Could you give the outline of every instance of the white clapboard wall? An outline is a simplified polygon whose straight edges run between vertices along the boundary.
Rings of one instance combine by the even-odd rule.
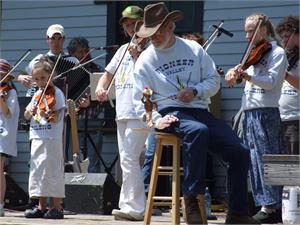
[[[49,49],[46,39],[46,31],[49,25],[58,23],[63,25],[65,29],[66,37],[64,45],[65,51],[70,40],[74,37],[80,36],[84,37],[88,40],[91,47],[105,46],[106,40],[107,8],[105,4],[95,5],[93,0],[77,1],[24,1],[2,1],[1,37],[1,57],[7,58],[13,65],[21,55],[28,49],[32,49],[31,53],[22,64],[18,67],[16,71],[23,70],[32,58],[41,53],[46,53]],[[20,94],[23,95],[25,90],[23,86],[17,84]],[[100,59],[95,61],[104,67],[105,59]],[[104,52],[94,51],[93,56],[99,55]]]
[[[230,1],[221,0],[217,1],[205,1],[204,6],[203,26],[204,36],[208,37],[213,30],[210,26],[213,24],[219,24],[223,19],[224,21],[223,28],[227,29],[235,35],[231,38],[223,34],[210,46],[208,52],[214,60],[217,65],[223,68],[225,72],[234,65],[238,64],[247,45],[244,29],[244,21],[247,16],[257,12],[265,13],[270,19],[275,27],[284,16],[293,15],[299,15],[299,1],[294,0],[290,1],[269,0],[261,1]],[[232,88],[228,88],[222,77],[221,102],[221,117],[230,125],[232,116],[237,112],[241,104],[241,100],[244,84],[236,85]],[[218,160],[214,160],[215,186],[215,192],[220,193],[225,192],[226,167]]]
[[[51,1],[47,0],[40,1],[16,0],[10,1],[1,1],[2,5],[1,17],[0,38],[1,58],[5,58],[13,65],[25,51],[30,48],[32,52],[20,66],[16,69],[16,74],[27,65],[32,58],[41,53],[46,53],[49,49],[46,39],[46,31],[49,25],[58,23],[63,25],[65,29],[66,37],[64,45],[65,50],[71,38],[79,36],[85,37],[89,41],[90,47],[100,47],[106,45],[107,12],[107,4],[95,5],[93,0],[75,1],[65,0],[59,1],[55,0]],[[28,172],[29,170],[28,163],[30,156],[29,149],[28,132],[19,131],[18,136],[18,157],[11,159],[9,165],[9,172],[12,177],[23,189],[27,191]],[[115,135],[109,135],[104,137],[103,156],[108,165],[113,160],[117,150]],[[20,96],[25,96],[26,92],[26,88],[15,81]],[[98,65],[105,66],[105,59],[100,59],[95,61]],[[104,53],[103,51],[95,51],[91,54],[94,57]]]

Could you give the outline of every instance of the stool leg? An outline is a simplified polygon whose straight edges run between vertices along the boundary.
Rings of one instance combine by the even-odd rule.
[[[181,224],[180,223],[180,177],[180,144],[178,140],[179,139],[176,139],[176,143],[174,143],[173,148],[173,166],[172,185],[172,224],[175,225]]]
[[[205,206],[205,200],[204,195],[198,195],[197,198],[198,205],[200,213],[202,224],[207,224],[207,218]]]
[[[152,211],[154,200],[153,198],[156,191],[157,182],[158,178],[158,168],[160,164],[162,152],[163,145],[162,147],[161,143],[161,139],[158,138],[156,144],[156,149],[155,151],[153,163],[151,176],[149,189],[146,207],[144,219],[144,224],[146,225],[150,224],[151,217],[152,215]]]

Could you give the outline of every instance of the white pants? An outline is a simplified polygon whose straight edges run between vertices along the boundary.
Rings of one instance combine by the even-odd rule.
[[[122,184],[119,202],[119,206],[122,211],[127,212],[144,213],[146,202],[143,179],[141,168],[139,161],[140,155],[145,147],[145,143],[147,136],[145,132],[134,130],[134,128],[145,128],[145,126],[140,120],[136,119],[131,119],[127,120],[121,120],[117,121],[118,145],[120,157],[120,163],[122,171]]]
[[[64,170],[64,164],[62,144],[62,140],[51,139],[47,140],[33,139],[31,145],[30,173],[29,174],[29,197],[48,197],[65,198]]]

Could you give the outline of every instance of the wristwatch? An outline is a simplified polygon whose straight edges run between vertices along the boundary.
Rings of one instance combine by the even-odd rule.
[[[194,97],[197,96],[198,92],[198,91],[195,87],[192,89]]]

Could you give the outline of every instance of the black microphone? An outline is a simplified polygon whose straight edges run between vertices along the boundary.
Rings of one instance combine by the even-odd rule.
[[[222,32],[227,35],[231,37],[233,37],[233,33],[232,33],[228,31],[223,28],[216,25],[212,25],[213,27],[217,29],[221,32]]]
[[[99,47],[95,48],[95,50],[105,50],[110,51],[117,50],[119,47],[119,45],[113,45],[109,46]]]

